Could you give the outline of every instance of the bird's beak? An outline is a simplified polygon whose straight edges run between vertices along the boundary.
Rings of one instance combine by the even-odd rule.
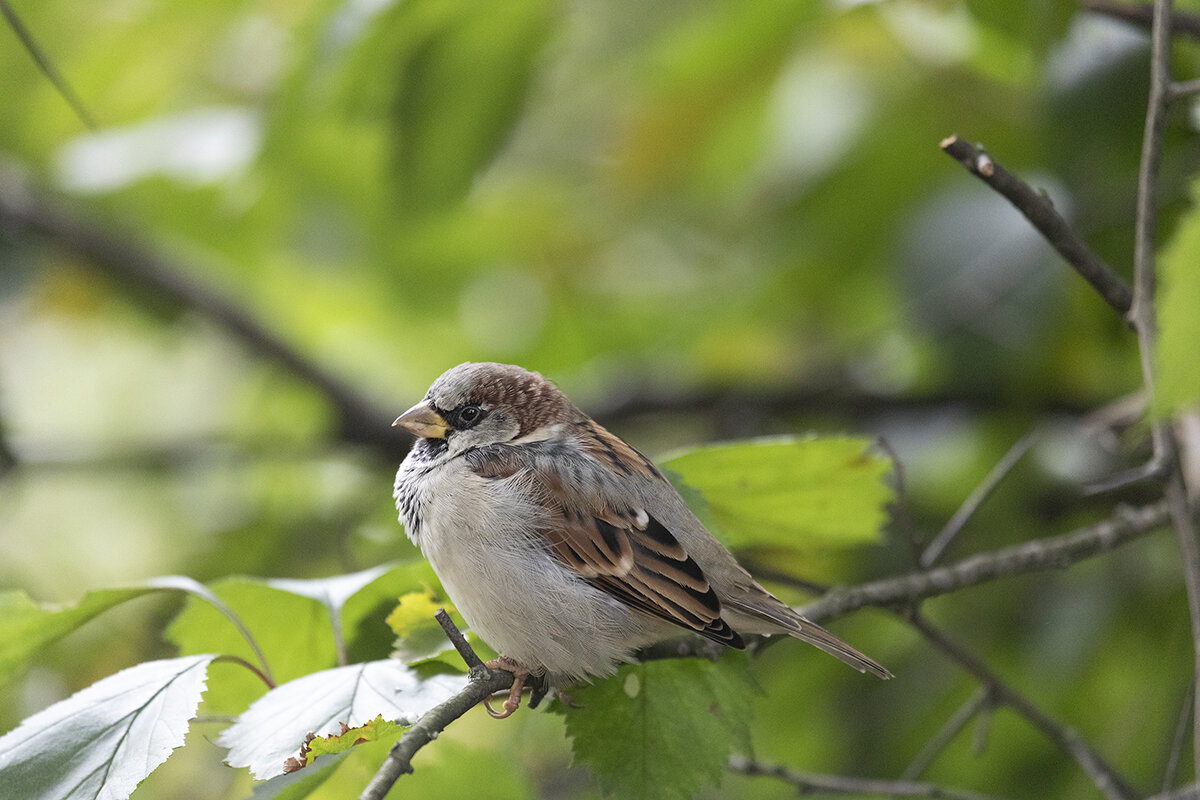
[[[405,412],[393,422],[393,426],[400,426],[415,435],[424,438],[444,438],[450,426],[434,409],[427,401],[422,401]]]

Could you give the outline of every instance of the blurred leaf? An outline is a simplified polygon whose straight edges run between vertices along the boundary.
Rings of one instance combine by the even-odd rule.
[[[572,691],[581,707],[565,710],[568,735],[572,738],[575,760],[588,766],[603,791],[609,796],[672,800],[690,798],[700,787],[720,784],[729,756],[735,749],[748,751],[752,700],[756,689],[743,655],[730,655],[715,663],[699,660],[664,660],[624,666],[612,677]]]
[[[678,474],[689,502],[695,502],[697,490],[705,501],[696,513],[713,521],[730,546],[757,546],[803,548],[813,545],[847,545],[875,542],[886,519],[885,507],[894,492],[883,480],[891,468],[890,460],[870,450],[871,440],[855,438],[808,438],[780,437],[701,447],[668,456],[661,465]]]
[[[475,0],[414,0],[396,5],[379,16],[347,72],[346,92],[356,106],[370,111],[391,106],[396,130],[395,180],[401,207],[414,212],[426,212],[451,206],[466,194],[479,172],[484,169],[507,140],[529,92],[535,65],[554,18],[555,6],[545,0],[515,0],[498,5]]]
[[[352,727],[364,724],[377,716],[409,724],[430,708],[463,688],[467,676],[438,675],[423,681],[400,662],[388,659],[313,673],[278,686],[258,700],[217,738],[217,743],[229,749],[227,761],[231,766],[248,767],[255,778],[269,778],[283,773],[288,758],[297,757],[308,734],[324,735],[340,733],[342,724]]]
[[[19,727],[0,738],[0,782],[5,795],[24,800],[123,800],[184,741],[189,721],[194,716],[205,686],[206,670],[215,655],[203,655],[148,662],[121,671],[24,720]]]
[[[1153,404],[1154,412],[1159,416],[1168,416],[1184,407],[1200,402],[1200,371],[1197,367],[1197,357],[1200,352],[1200,268],[1200,208],[1194,207],[1179,223],[1172,240],[1163,250],[1160,259],[1160,335],[1158,357],[1159,374]],[[1200,183],[1195,190],[1200,194]]]
[[[0,685],[10,680],[25,667],[30,656],[39,649],[69,633],[104,611],[129,600],[159,590],[151,587],[131,587],[116,589],[104,589],[88,592],[77,604],[65,607],[34,602],[24,591],[13,590],[0,593]]]

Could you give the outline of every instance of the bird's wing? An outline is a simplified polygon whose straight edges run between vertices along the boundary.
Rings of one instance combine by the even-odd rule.
[[[546,511],[538,530],[554,557],[588,583],[635,609],[700,634],[719,643],[736,648],[745,647],[742,638],[721,616],[721,603],[699,565],[691,558],[679,540],[633,497],[602,477],[602,463],[580,449],[569,449],[562,445],[546,446],[530,445],[484,447],[468,452],[466,461],[475,473],[490,479],[508,479],[519,473],[534,486],[534,495]]]

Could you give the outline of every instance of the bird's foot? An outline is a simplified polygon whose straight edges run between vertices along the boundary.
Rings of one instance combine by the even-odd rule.
[[[499,658],[488,661],[485,665],[490,669],[501,669],[513,673],[514,679],[501,711],[497,711],[490,705],[490,698],[485,698],[483,702],[487,713],[495,719],[503,719],[509,717],[519,708],[521,695],[526,681],[530,675],[530,671],[508,657],[500,656]]]

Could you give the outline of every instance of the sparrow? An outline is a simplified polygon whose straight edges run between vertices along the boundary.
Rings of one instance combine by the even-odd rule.
[[[408,537],[420,548],[469,627],[501,655],[487,666],[512,671],[515,680],[501,712],[486,709],[500,719],[519,708],[521,690],[530,675],[545,677],[551,686],[612,674],[640,648],[688,630],[731,648],[745,648],[745,634],[787,634],[811,644],[860,671],[888,679],[892,673],[823,628],[801,616],[759,584],[693,514],[674,487],[647,457],[576,408],[557,387],[538,373],[511,365],[467,362],[452,368],[435,380],[422,400],[393,422],[418,437],[396,474],[393,497]]]

